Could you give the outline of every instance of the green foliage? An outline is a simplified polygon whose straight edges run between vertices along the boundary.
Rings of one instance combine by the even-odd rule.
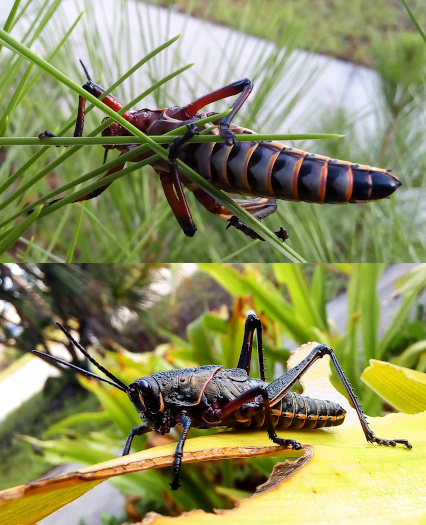
[[[99,407],[95,397],[78,387],[75,382],[75,378],[67,374],[63,377],[49,380],[43,392],[35,395],[6,417],[0,424],[0,489],[6,488],[25,483],[42,475],[49,469],[49,463],[43,460],[38,449],[31,451],[29,446],[23,447],[18,435],[25,434],[41,438],[46,428],[68,415],[95,409]],[[101,421],[96,420],[96,412],[95,417],[87,420],[78,429],[83,433],[92,430],[101,430],[103,425]],[[30,459],[35,451],[36,461]]]
[[[382,38],[376,41],[373,51],[374,65],[379,74],[382,84],[382,92],[391,115],[394,119],[401,114],[411,110],[419,97],[424,100],[426,47],[420,35],[409,33],[402,33],[399,38]]]
[[[259,9],[257,2],[245,2],[241,0],[213,0],[206,2],[198,0],[159,1],[162,5],[174,3],[184,12],[190,11],[193,15],[235,28],[264,39],[274,40],[290,29],[294,20],[304,26],[299,38],[299,44],[301,48],[353,62],[359,62],[368,66],[372,66],[371,55],[373,46],[378,34],[382,38],[396,39],[407,30],[415,31],[414,27],[409,23],[398,2],[390,2],[386,0],[376,0],[373,4],[367,0],[355,0],[348,2],[341,0],[318,0],[314,3],[308,0],[265,0],[263,9]],[[422,0],[414,0],[409,3],[423,28],[426,24],[426,19]]]

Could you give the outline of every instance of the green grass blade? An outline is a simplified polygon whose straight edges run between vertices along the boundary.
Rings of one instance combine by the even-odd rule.
[[[42,207],[41,205],[40,207],[36,208],[33,214],[32,214],[14,228],[10,230],[5,236],[1,238],[0,243],[0,255],[3,255],[23,234],[37,219],[41,211]]]
[[[67,253],[66,259],[66,263],[71,263],[73,258],[73,256],[77,242],[78,236],[80,231],[83,214],[84,214],[85,202],[82,202],[79,217],[77,224],[77,226],[74,232],[69,249]]]
[[[413,13],[408,4],[405,0],[400,0],[408,14],[411,19],[413,23],[416,27],[419,33],[425,42],[426,44],[426,35],[424,31],[422,29]]]
[[[380,306],[377,288],[379,279],[386,265],[379,263],[363,265],[361,269],[363,281],[360,315],[361,313],[361,324],[363,344],[364,366],[368,366],[369,360],[378,357],[377,352],[377,347],[378,331],[380,319]]]
[[[20,4],[21,0],[15,0],[14,4],[12,8],[4,25],[3,30],[7,32],[11,29],[12,25],[14,19]],[[2,46],[0,46],[0,51],[1,53]]]
[[[33,68],[33,64],[30,64],[27,68],[24,74],[18,84],[14,93],[4,111],[0,118],[0,136],[3,136],[5,132],[9,122],[11,121],[11,117],[21,97],[26,84]]]

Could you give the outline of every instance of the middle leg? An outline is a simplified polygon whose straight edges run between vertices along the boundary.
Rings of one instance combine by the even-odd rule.
[[[241,407],[246,403],[253,400],[258,396],[262,396],[262,403],[264,408],[265,418],[265,424],[268,435],[271,440],[278,445],[287,447],[291,446],[293,450],[299,450],[303,447],[296,440],[280,438],[276,434],[272,418],[270,402],[267,390],[264,386],[260,385],[248,390],[228,403],[222,408],[213,411],[212,415],[215,420],[222,420],[233,412]]]
[[[175,216],[185,235],[192,237],[197,230],[192,218],[183,190],[181,181],[179,176],[177,164],[179,149],[185,143],[198,133],[197,126],[193,123],[187,125],[188,131],[181,137],[177,137],[169,148],[169,157],[168,161],[169,167],[169,173],[160,172],[160,180],[167,200]]]

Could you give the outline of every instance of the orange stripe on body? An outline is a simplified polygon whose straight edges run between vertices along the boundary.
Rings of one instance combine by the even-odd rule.
[[[202,387],[201,391],[197,400],[197,401],[191,404],[185,405],[186,406],[195,406],[199,404],[200,403],[205,390],[208,384],[212,379],[215,374],[220,370],[222,369],[222,366],[218,366],[210,375],[203,386]]]
[[[304,160],[303,156],[299,161],[297,161],[295,165],[293,170],[292,181],[292,191],[295,198],[298,199],[298,192],[297,185],[300,168]]]
[[[243,172],[242,180],[244,187],[250,191],[252,191],[252,190],[248,182],[248,164],[251,157],[254,151],[258,146],[259,144],[257,143],[249,149],[244,159]]]
[[[279,151],[274,155],[272,156],[268,165],[268,168],[266,176],[266,186],[268,191],[271,195],[275,195],[274,194],[272,187],[272,170],[274,165],[277,158],[281,153],[281,151]]]
[[[223,159],[223,164],[222,166],[221,175],[226,184],[229,185],[229,182],[227,174],[227,167],[228,159],[231,149],[229,146],[228,151],[226,156],[227,157]]]

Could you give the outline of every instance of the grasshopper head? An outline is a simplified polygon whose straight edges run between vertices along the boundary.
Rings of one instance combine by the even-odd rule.
[[[164,408],[164,400],[159,386],[156,380],[150,376],[137,379],[136,381],[129,385],[128,392],[129,397],[138,412],[147,416],[163,412]]]

